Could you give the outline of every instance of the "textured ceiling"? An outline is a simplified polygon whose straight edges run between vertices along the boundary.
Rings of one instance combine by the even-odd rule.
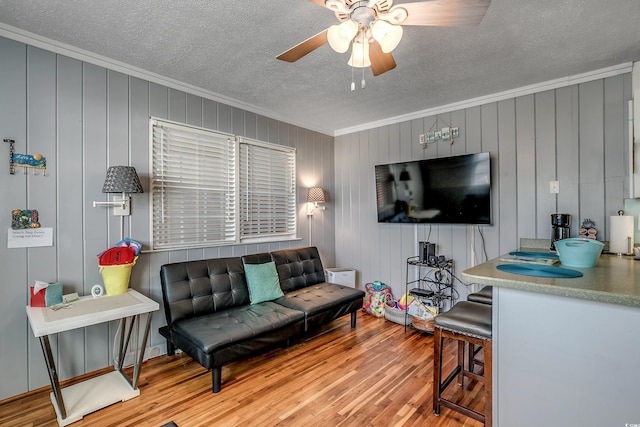
[[[352,70],[347,64],[348,54],[337,54],[327,44],[293,64],[275,60],[277,55],[337,22],[333,13],[306,0],[267,1],[209,0],[101,0],[1,0],[0,5],[0,23],[27,32],[198,87],[266,115],[333,135],[347,129],[448,104],[633,61],[640,61],[640,0],[493,0],[482,23],[475,27],[406,27],[402,41],[393,53],[397,68],[375,78],[369,69],[365,69],[366,89],[358,89],[363,70],[355,70],[356,90],[351,92]],[[399,0],[395,4],[411,2]]]

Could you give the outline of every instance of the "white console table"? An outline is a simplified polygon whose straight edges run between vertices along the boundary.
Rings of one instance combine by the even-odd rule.
[[[34,334],[40,340],[52,387],[51,399],[56,412],[59,425],[65,426],[81,419],[87,414],[120,401],[126,401],[140,394],[137,384],[139,377],[153,312],[159,309],[158,303],[130,288],[126,294],[93,298],[87,295],[72,303],[70,307],[54,310],[50,307],[26,307],[27,316]],[[61,389],[49,340],[49,335],[106,322],[120,320],[120,343],[117,364],[113,371]],[[145,328],[134,363],[133,374],[131,378],[123,372],[123,363],[135,324],[140,322],[139,316],[146,314]]]

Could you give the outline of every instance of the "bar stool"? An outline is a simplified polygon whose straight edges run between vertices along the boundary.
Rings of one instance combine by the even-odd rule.
[[[479,292],[472,293],[467,296],[467,301],[475,302],[485,304],[492,305],[492,286],[485,286]],[[474,345],[470,343],[468,356],[469,364],[469,370],[473,372],[476,365],[482,366],[483,362],[474,357],[480,352],[481,348]]]
[[[435,317],[434,324],[434,370],[433,393],[433,411],[435,415],[439,415],[441,405],[482,422],[487,426],[492,426],[492,309],[491,305],[462,301],[454,305],[452,309]],[[463,385],[464,377],[473,378],[483,383],[485,404],[483,414],[442,397],[442,393],[457,376],[458,384]],[[482,346],[484,355],[484,371],[482,376],[464,368],[464,344]],[[457,340],[457,365],[449,375],[442,382],[442,353],[444,337]]]
[[[485,286],[479,292],[472,293],[467,296],[467,301],[468,301],[492,305],[492,286]]]

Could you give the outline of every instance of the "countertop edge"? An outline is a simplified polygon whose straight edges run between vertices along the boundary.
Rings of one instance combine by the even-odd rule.
[[[567,297],[634,307],[640,307],[640,296],[625,294],[619,294],[608,292],[603,292],[585,289],[579,289],[528,282],[518,281],[500,278],[476,275],[461,271],[461,278],[470,283],[475,283],[487,286],[493,286],[543,294]]]

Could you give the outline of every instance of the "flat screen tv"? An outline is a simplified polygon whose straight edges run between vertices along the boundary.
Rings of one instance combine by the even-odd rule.
[[[448,224],[491,224],[491,180],[490,157],[488,152],[389,164],[375,165],[377,214],[379,223],[425,223]]]

